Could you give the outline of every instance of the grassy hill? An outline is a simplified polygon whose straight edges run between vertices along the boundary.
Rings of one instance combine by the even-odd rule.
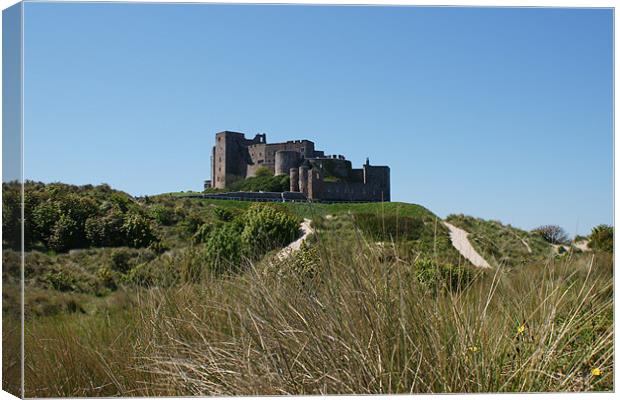
[[[551,245],[540,236],[497,221],[491,221],[469,216],[452,214],[447,217],[446,221],[468,232],[470,243],[491,265],[505,267],[513,267],[522,266],[537,261],[542,261],[555,254]]]
[[[477,250],[496,265],[515,267],[484,271],[471,267],[451,245],[448,230],[434,213],[420,205],[401,203],[325,204],[303,203],[258,204],[249,202],[190,198],[167,194],[138,199],[107,187],[30,183],[26,185],[27,230],[25,323],[27,396],[203,395],[438,392],[608,390],[613,389],[613,259],[609,251],[550,258],[550,246],[539,237],[500,223],[453,215],[447,220],[471,233],[470,238]],[[11,236],[3,235],[3,346],[19,346],[19,299],[20,255]],[[18,224],[19,187],[3,185],[3,231],[12,233]],[[302,218],[310,218],[315,232],[294,256],[280,261],[272,256],[297,236],[297,227]],[[18,380],[18,353],[3,358],[4,387]]]

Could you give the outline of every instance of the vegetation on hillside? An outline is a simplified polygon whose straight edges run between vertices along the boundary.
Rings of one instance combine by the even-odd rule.
[[[563,258],[508,272],[476,272],[465,285],[451,285],[440,274],[429,280],[413,263],[387,257],[365,241],[340,240],[313,245],[318,258],[307,253],[276,265],[257,263],[244,273],[227,279],[214,278],[202,285],[144,289],[137,298],[123,292],[111,299],[109,309],[93,315],[68,315],[29,321],[26,327],[27,368],[26,385],[29,396],[199,395],[316,394],[523,392],[612,390],[614,370],[612,264],[611,256]],[[426,271],[436,270],[431,261]]]
[[[468,232],[468,238],[473,247],[490,263],[495,266],[508,267],[514,267],[523,266],[535,261],[543,261],[552,254],[552,249],[549,243],[540,236],[502,223],[498,221],[490,221],[460,214],[454,214],[447,217],[446,221]]]
[[[287,175],[282,175],[274,176],[270,170],[264,167],[257,169],[255,176],[237,180],[230,184],[224,189],[208,188],[204,193],[216,193],[232,191],[242,191],[257,192],[261,191],[266,192],[281,192],[290,190],[290,177]]]
[[[559,226],[555,225],[544,225],[539,227],[532,230],[532,233],[539,235],[546,241],[552,244],[559,245],[568,243],[569,239],[568,235],[564,229]]]
[[[24,245],[27,250],[32,248],[44,251],[64,252],[76,248],[125,246],[132,247],[146,247],[158,242],[150,219],[132,197],[122,192],[113,190],[107,185],[94,186],[90,185],[78,186],[55,183],[47,185],[28,181],[24,186]],[[3,183],[3,240],[5,245],[16,250],[20,249],[21,197],[21,186],[16,183]]]
[[[613,227],[606,225],[598,225],[592,229],[592,231],[589,237],[588,247],[596,251],[613,252],[614,240],[614,231]]]
[[[28,229],[34,228],[26,255],[26,395],[30,397],[195,395],[403,393],[613,390],[613,228],[599,227],[589,239],[596,252],[549,257],[551,246],[540,237],[499,223],[452,215],[449,221],[473,233],[469,236],[482,254],[496,256],[499,264],[521,268],[474,269],[451,247],[448,230],[432,212],[418,205],[399,203],[329,204],[296,203],[264,204],[159,195],[137,199],[105,187],[27,184]],[[19,348],[20,253],[8,248],[15,240],[5,236],[3,259],[3,347]],[[85,234],[63,248],[52,247],[51,233],[61,219],[75,221]],[[301,218],[310,218],[315,232],[293,256],[280,261],[274,254],[297,237]],[[121,243],[110,232],[137,216],[148,224],[153,240],[147,245],[138,241],[145,231],[126,229]],[[3,359],[3,386],[11,390],[19,380],[19,353],[11,353]],[[9,186],[3,228],[18,229],[20,220]],[[61,211],[56,221],[44,217],[49,209]],[[41,235],[47,225],[51,236]],[[533,253],[525,252],[524,239]],[[88,225],[89,218],[101,223]]]

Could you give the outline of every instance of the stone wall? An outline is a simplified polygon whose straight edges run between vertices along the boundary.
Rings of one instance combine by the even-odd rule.
[[[351,163],[342,156],[325,156],[323,151],[316,151],[314,143],[308,140],[299,140],[270,144],[266,144],[266,135],[258,134],[252,139],[246,139],[244,133],[225,131],[216,134],[216,141],[211,153],[212,186],[216,188],[224,188],[237,180],[255,176],[258,168],[265,167],[277,175],[289,174],[291,192],[301,193],[310,199],[330,201],[390,201],[390,169],[386,166],[371,166],[367,160],[361,169],[353,169]]]
[[[305,158],[310,158],[315,156],[316,152],[314,143],[307,140],[297,140],[280,143],[267,144],[263,143],[248,146],[248,151],[251,161],[248,167],[247,177],[255,176],[255,171],[262,166],[270,169],[275,175],[276,171],[276,155],[278,151],[293,151],[297,152]]]
[[[316,167],[309,169],[304,165],[297,170],[291,168],[290,177],[292,182],[298,175],[298,189],[291,184],[291,191],[298,190],[312,200],[333,201],[366,201],[370,202],[381,201],[390,201],[390,184],[389,167],[381,166],[371,166],[367,164],[361,169],[353,169],[352,174],[363,177],[356,181],[341,181],[335,182],[325,181],[320,169]]]

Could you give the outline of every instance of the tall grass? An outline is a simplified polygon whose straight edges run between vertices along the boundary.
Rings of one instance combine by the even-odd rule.
[[[422,280],[413,265],[359,238],[355,240],[319,242],[313,250],[318,257],[286,260],[280,264],[266,260],[242,274],[223,278],[211,278],[202,284],[145,291],[122,313],[94,317],[77,317],[71,322],[30,323],[26,331],[27,396],[112,395],[185,395],[435,393],[613,390],[613,269],[611,257],[598,255],[561,258],[511,271],[480,272],[472,283],[455,288]]]

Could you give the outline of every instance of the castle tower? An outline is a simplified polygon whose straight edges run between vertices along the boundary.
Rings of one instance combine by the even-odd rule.
[[[293,192],[299,192],[299,168],[290,168],[289,174],[290,182],[290,191]]]
[[[308,196],[308,175],[309,169],[307,165],[303,165],[299,167],[299,173],[298,171],[299,177],[299,191],[305,195]]]
[[[258,134],[252,139],[246,139],[243,133],[227,131],[216,133],[216,138],[212,153],[212,185],[216,188],[224,188],[236,180],[246,178],[248,165],[250,158],[248,151],[248,146],[255,144],[264,144],[266,141],[266,134]]]
[[[323,179],[320,170],[317,168],[313,168],[308,171],[308,180],[307,199],[317,199],[321,198],[322,190],[322,185]]]
[[[291,168],[298,167],[300,158],[300,153],[296,151],[292,150],[280,150],[275,153],[275,171],[274,175],[285,175],[290,173]]]

